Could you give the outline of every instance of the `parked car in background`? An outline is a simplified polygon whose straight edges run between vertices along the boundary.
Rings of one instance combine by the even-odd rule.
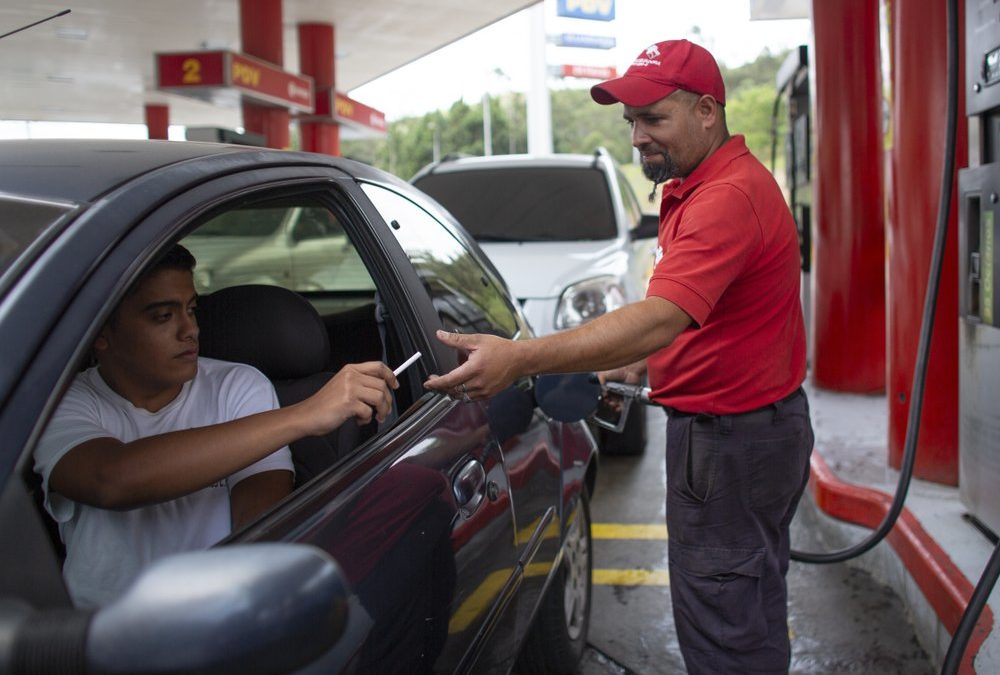
[[[459,356],[433,338],[436,329],[488,331],[518,341],[532,332],[497,272],[458,223],[412,186],[360,163],[319,155],[197,143],[64,141],[0,141],[0,434],[0,672],[52,672],[69,649],[89,673],[199,672],[230,673],[508,673],[519,657],[530,672],[570,672],[583,652],[589,623],[591,553],[588,496],[596,475],[596,447],[576,400],[596,399],[597,387],[584,378],[525,378],[486,402],[457,400],[422,388],[426,376],[456,368]],[[32,449],[73,377],[87,363],[94,338],[130,285],[157,256],[178,241],[202,259],[196,272],[201,355],[255,365],[273,382],[282,406],[302,400],[345,363],[380,359],[394,367],[419,350],[423,356],[400,376],[391,417],[385,423],[345,424],[331,434],[290,444],[297,471],[295,489],[286,499],[214,548],[163,559],[146,571],[122,598],[92,613],[72,608],[61,576],[62,544],[40,502],[39,479],[32,469]]]
[[[451,157],[425,167],[410,181],[450,211],[479,243],[505,279],[536,334],[542,335],[579,326],[605,313],[643,298],[652,267],[659,218],[643,214],[631,187],[607,151],[599,148],[593,155],[508,155],[484,157]],[[614,453],[641,454],[645,445],[645,407],[633,405],[621,435],[600,428],[601,449]]]

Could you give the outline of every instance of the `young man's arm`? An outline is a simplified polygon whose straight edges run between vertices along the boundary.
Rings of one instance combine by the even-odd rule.
[[[293,472],[284,470],[269,470],[254,474],[243,479],[230,489],[230,505],[232,530],[236,531],[254,520],[261,514],[286,496],[292,492],[294,481]]]
[[[210,426],[173,432],[141,439],[126,444],[112,438],[95,438],[73,448],[60,459],[49,476],[49,490],[77,502],[108,509],[127,509],[177,498],[212,484],[265,457],[281,447],[301,437],[326,434],[353,416],[364,424],[374,417],[381,421],[390,413],[392,402],[390,388],[399,387],[396,378],[385,364],[377,362],[344,366],[319,392],[297,404]],[[234,510],[243,511],[243,506],[238,502]]]
[[[489,335],[469,335],[438,332],[439,339],[446,344],[469,353],[467,361],[446,375],[430,377],[424,385],[430,389],[452,393],[464,393],[474,399],[492,396],[508,386],[517,378],[534,374],[609,370],[637,362],[661,348],[668,346],[692,321],[691,317],[671,301],[651,295],[645,299],[604,315],[578,328],[529,340],[513,341]]]

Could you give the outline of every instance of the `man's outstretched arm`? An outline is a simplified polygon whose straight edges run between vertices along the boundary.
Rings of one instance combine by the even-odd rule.
[[[473,399],[493,396],[519,378],[534,374],[609,370],[637,362],[669,344],[691,324],[691,317],[672,302],[660,297],[650,297],[602,316],[578,328],[530,340],[512,341],[494,336],[452,334],[439,331],[438,336],[443,343],[469,353],[467,361],[446,375],[430,377],[425,384],[426,388],[453,394],[466,394]]]

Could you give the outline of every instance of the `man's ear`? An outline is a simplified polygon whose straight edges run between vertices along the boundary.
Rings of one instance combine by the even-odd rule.
[[[101,328],[93,343],[92,350],[95,356],[107,350],[110,345],[107,335],[108,329],[109,331],[107,324]]]
[[[708,129],[716,126],[718,119],[719,104],[712,96],[707,94],[701,96],[698,100],[695,105],[696,112],[702,121],[703,128]]]

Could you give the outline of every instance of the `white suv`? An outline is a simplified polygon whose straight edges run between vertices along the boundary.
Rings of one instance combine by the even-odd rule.
[[[601,148],[592,155],[519,155],[449,158],[424,168],[410,181],[449,210],[482,247],[506,281],[535,332],[540,335],[577,326],[625,304],[642,299],[652,267],[658,221],[656,215],[644,215],[631,188],[606,150]],[[623,434],[602,433],[602,446],[607,452],[642,453],[645,438],[644,407],[634,405]]]

